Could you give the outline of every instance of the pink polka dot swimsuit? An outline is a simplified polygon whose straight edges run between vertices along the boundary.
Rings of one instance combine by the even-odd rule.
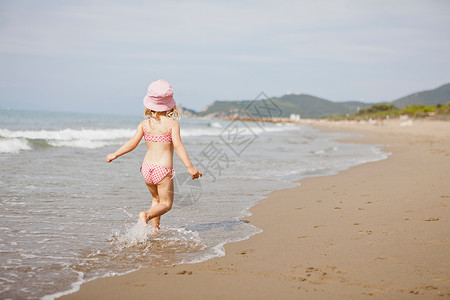
[[[173,121],[173,119],[171,119],[168,129],[168,131],[166,134],[162,135],[152,135],[145,132],[147,122],[144,123],[144,137],[145,141],[156,142],[172,142],[172,139],[171,132],[170,132]]]
[[[156,184],[160,182],[162,180],[168,175],[166,174],[172,173],[172,175],[171,179],[173,178],[175,174],[175,170],[173,169],[162,166],[155,164],[154,164],[143,162],[142,166],[141,167],[141,173],[144,178],[145,181],[149,183]]]
[[[141,169],[141,173],[145,181],[149,183],[156,184],[163,180],[170,172],[172,175],[171,180],[175,174],[175,170],[167,167],[156,164],[151,163],[143,162]],[[171,119],[168,129],[167,133],[163,135],[155,135],[149,134],[145,132],[147,122],[144,122],[144,138],[146,142],[163,142],[172,143],[171,128],[174,119]]]

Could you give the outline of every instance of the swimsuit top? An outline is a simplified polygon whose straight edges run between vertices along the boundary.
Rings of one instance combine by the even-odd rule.
[[[155,135],[149,134],[145,132],[147,122],[144,122],[144,138],[146,142],[150,141],[151,142],[172,142],[171,130],[172,122],[173,124],[173,119],[171,119],[168,129],[168,131],[166,134],[162,135]]]

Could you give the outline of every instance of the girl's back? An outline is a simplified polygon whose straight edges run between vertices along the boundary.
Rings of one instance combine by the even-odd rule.
[[[173,151],[174,149],[172,141],[172,128],[175,121],[171,118],[165,116],[161,116],[152,116],[145,120],[144,120],[142,125],[144,137],[147,147],[147,152],[144,159],[144,162],[156,164],[170,168],[173,166]]]

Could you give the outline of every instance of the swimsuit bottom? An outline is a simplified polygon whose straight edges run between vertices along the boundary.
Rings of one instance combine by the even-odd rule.
[[[156,164],[146,163],[144,161],[141,167],[141,172],[143,177],[145,181],[149,183],[156,184],[158,183],[168,175],[166,174],[172,173],[172,175],[171,180],[175,175],[175,170],[162,166]]]

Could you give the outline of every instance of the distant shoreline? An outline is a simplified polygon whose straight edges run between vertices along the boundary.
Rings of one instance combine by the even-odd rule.
[[[346,123],[380,125],[384,124],[391,121],[408,121],[406,120],[415,121],[423,120],[436,121],[450,121],[450,116],[433,116],[432,115],[425,117],[421,118],[405,117],[398,117],[386,119],[366,119],[368,120],[360,119],[343,119],[335,120],[326,118],[318,119],[309,119],[311,118],[297,120],[293,120],[289,118],[243,118],[239,117],[231,118],[222,118],[222,120],[230,121],[239,120],[245,122],[285,123],[302,124],[310,125],[313,124],[333,124]]]

